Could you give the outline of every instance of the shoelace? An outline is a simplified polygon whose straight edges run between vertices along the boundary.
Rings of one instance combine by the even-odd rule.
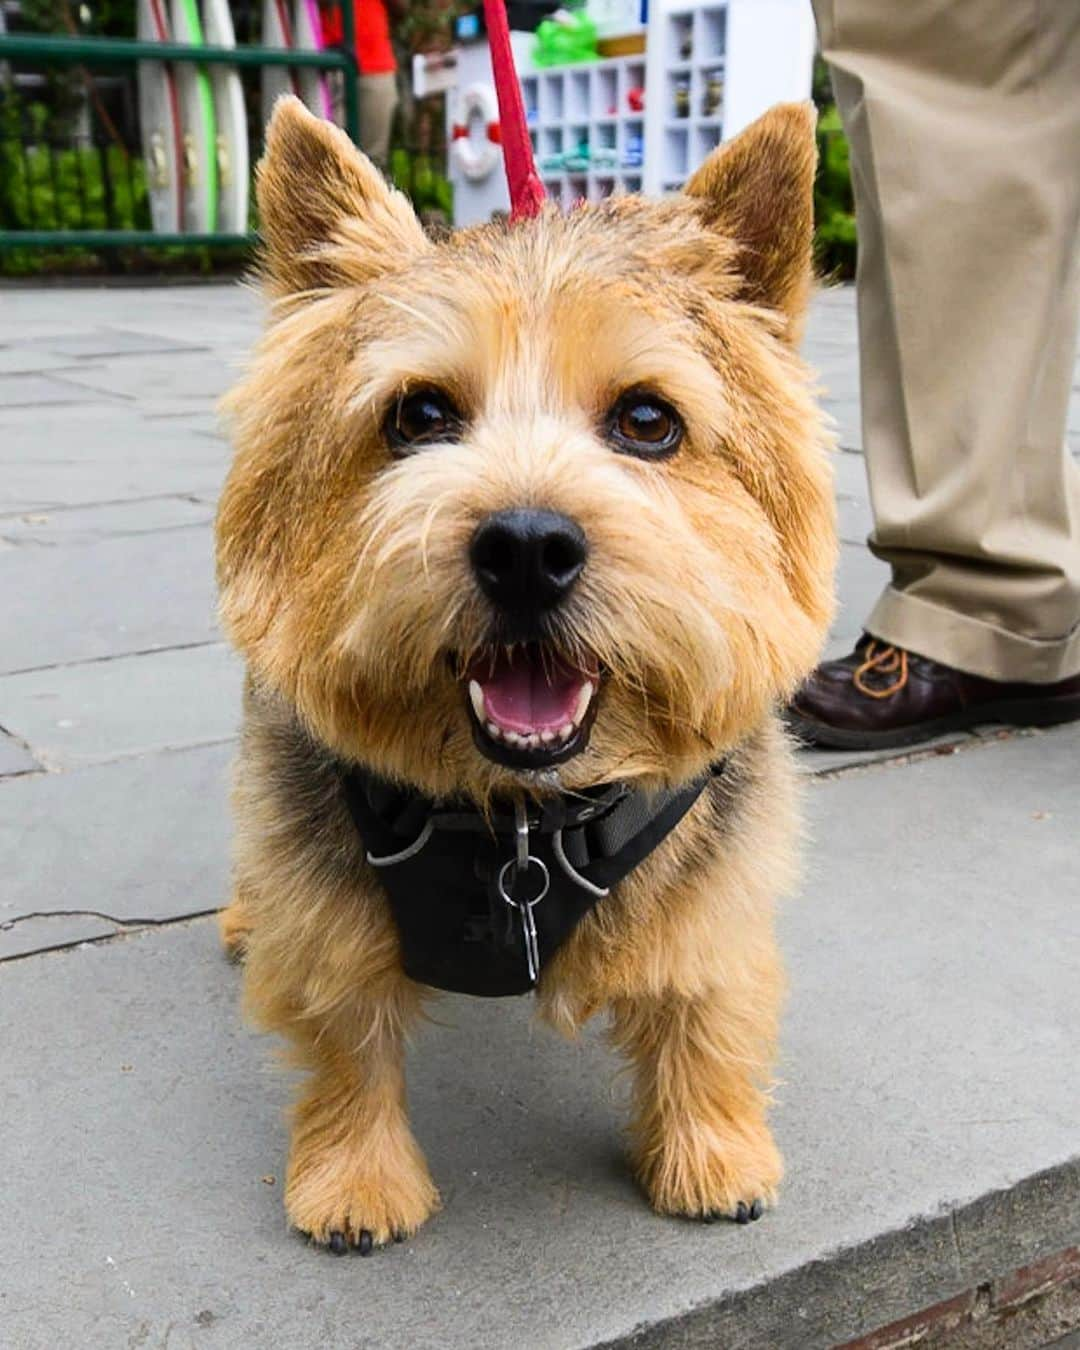
[[[865,661],[853,672],[853,686],[863,695],[875,699],[884,699],[892,697],[904,688],[908,680],[908,652],[891,645],[879,645],[876,639],[871,639],[865,651]],[[864,677],[871,673],[888,676],[895,675],[896,679],[890,684],[880,687],[872,687],[866,683]]]

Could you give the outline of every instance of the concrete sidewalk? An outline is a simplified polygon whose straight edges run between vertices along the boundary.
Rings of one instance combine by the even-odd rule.
[[[1031,1291],[1062,1284],[1080,1234],[1080,913],[1080,731],[960,736],[916,756],[804,755],[812,836],[806,884],[781,923],[792,980],[776,1126],[790,1171],[780,1209],[752,1228],[659,1220],[643,1205],[620,1159],[623,1092],[600,1033],[568,1046],[530,1024],[528,1003],[447,999],[410,1060],[414,1123],[447,1204],[414,1241],[370,1259],[333,1259],[286,1232],[281,1207],[286,1087],[269,1045],[240,1026],[236,974],[219,955],[210,913],[227,895],[226,773],[238,716],[240,671],[214,628],[210,518],[228,457],[212,409],[258,325],[255,301],[238,287],[17,291],[0,294],[0,1051],[4,1086],[0,1125],[0,1347],[492,1347],[679,1346],[828,1348],[951,1300],[935,1319],[1009,1323],[1002,1346],[1044,1345],[1075,1323]],[[844,545],[834,651],[849,646],[884,576],[862,543],[870,517],[859,437],[852,293],[844,288],[818,298],[807,343],[841,432],[837,477]],[[1080,379],[1069,433],[1080,454]]]

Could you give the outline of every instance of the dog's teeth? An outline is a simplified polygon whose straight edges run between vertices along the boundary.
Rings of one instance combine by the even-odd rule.
[[[494,723],[490,721],[486,723],[486,728],[485,728],[489,735],[495,739],[502,739],[502,730]]]
[[[594,692],[594,685],[587,680],[583,685],[578,697],[574,718],[575,724],[579,724],[583,720],[585,716]]]
[[[545,745],[547,745],[554,741],[556,734],[553,730],[546,729],[540,732],[539,739]]]
[[[507,743],[514,747],[520,746],[523,742],[523,738],[513,731],[506,731],[503,736]]]
[[[559,739],[566,740],[570,738],[575,729],[573,723],[567,723],[559,728],[558,733]]]
[[[468,690],[473,709],[479,722],[483,725],[485,720],[485,710],[483,690],[477,680],[470,680]]]
[[[524,743],[529,749],[534,750],[539,748],[540,744],[540,738],[538,734],[534,733],[524,738]]]

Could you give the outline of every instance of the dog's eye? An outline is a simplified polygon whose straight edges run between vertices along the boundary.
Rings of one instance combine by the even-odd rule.
[[[633,391],[622,396],[614,406],[609,417],[609,435],[616,449],[626,453],[649,458],[664,457],[675,452],[683,436],[683,425],[679,416],[669,404],[655,396],[641,391]]]
[[[441,391],[433,389],[422,389],[400,395],[390,411],[385,422],[385,433],[391,445],[401,448],[411,448],[437,442],[453,441],[459,439],[461,428],[461,418],[449,397]]]

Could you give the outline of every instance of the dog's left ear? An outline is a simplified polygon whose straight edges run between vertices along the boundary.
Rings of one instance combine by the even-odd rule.
[[[796,336],[808,301],[812,275],[813,187],[816,164],[815,111],[809,102],[775,105],[728,143],[718,147],[686,183],[687,194],[700,200],[700,215],[706,224],[739,246],[736,265],[741,281],[739,297],[787,315],[789,335]]]
[[[263,247],[263,273],[271,291],[281,296],[345,285],[360,285],[431,247],[407,198],[388,184],[374,164],[355,147],[343,131],[309,113],[298,98],[279,98],[267,129],[265,153],[258,166],[256,188]]]

